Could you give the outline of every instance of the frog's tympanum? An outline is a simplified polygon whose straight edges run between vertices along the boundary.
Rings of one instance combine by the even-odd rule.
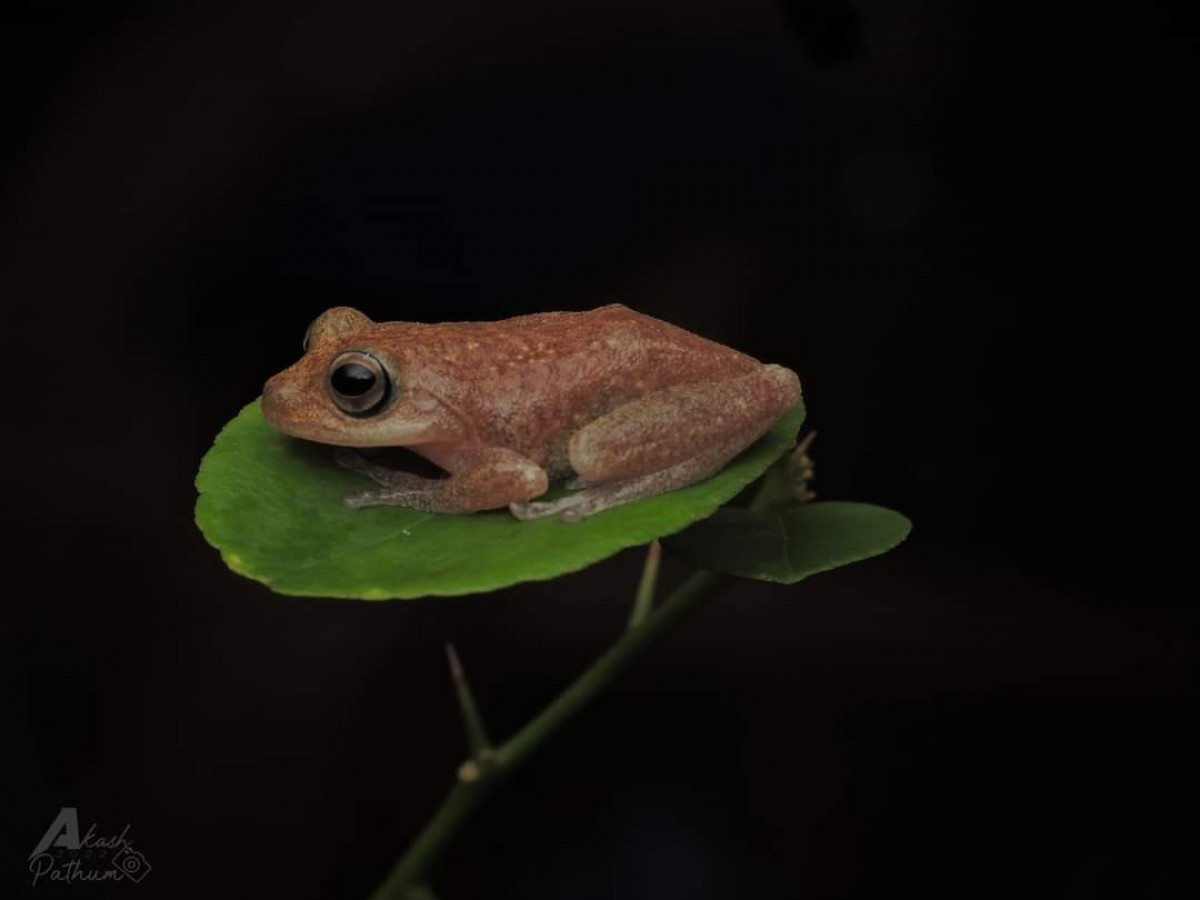
[[[540,313],[500,321],[433,324],[375,321],[347,306],[328,310],[310,325],[302,359],[267,382],[261,402],[265,421],[288,435],[347,448],[407,447],[450,473],[446,478],[425,478],[379,465],[348,449],[337,454],[340,463],[373,479],[382,487],[346,496],[349,506],[396,505],[436,513],[464,513],[506,507],[522,520],[555,514],[574,521],[607,508],[690,485],[711,476],[768,430],[801,396],[797,375],[620,305],[587,311]],[[551,502],[533,502],[556,479],[568,479],[572,492]]]

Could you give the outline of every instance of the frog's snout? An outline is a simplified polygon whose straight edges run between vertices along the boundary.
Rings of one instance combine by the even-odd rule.
[[[264,384],[261,402],[262,414],[269,423],[276,424],[285,418],[289,405],[290,395],[294,392],[282,380],[280,375],[275,375]]]

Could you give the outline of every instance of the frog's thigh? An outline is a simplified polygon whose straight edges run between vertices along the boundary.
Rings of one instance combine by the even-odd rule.
[[[353,494],[345,499],[346,504],[355,507],[382,505],[396,505],[428,512],[443,513],[465,513],[505,507],[512,503],[526,501],[545,492],[549,484],[545,471],[535,463],[517,452],[503,448],[480,446],[443,447],[430,458],[451,473],[447,479],[423,479],[411,476],[415,481],[404,481],[394,488]]]
[[[794,373],[777,366],[764,366],[755,373],[726,381],[705,383],[660,391],[622,407],[583,428],[571,441],[571,460],[588,486],[556,501],[513,504],[510,509],[517,518],[528,519],[561,514],[564,519],[575,521],[605,509],[688,486],[714,475],[736,455],[760,437],[800,396],[799,382]]]
[[[780,366],[767,365],[737,377],[668,388],[631,401],[581,428],[570,440],[568,451],[572,468],[589,484],[612,482],[660,472],[685,462],[714,454],[727,460],[759,438],[800,396],[799,380],[793,372]]]

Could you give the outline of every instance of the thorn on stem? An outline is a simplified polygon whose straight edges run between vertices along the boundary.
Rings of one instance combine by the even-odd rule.
[[[449,667],[472,756],[480,761],[491,755],[492,747],[461,663],[453,644],[447,642],[445,646]]]
[[[627,630],[632,630],[639,627],[652,610],[657,579],[661,556],[661,546],[659,540],[653,540],[648,547],[646,559]]]
[[[452,678],[456,687],[466,683],[465,674],[455,648],[452,643],[448,642],[444,645]]]

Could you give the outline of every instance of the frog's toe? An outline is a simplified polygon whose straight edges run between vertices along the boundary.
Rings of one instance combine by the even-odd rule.
[[[522,502],[513,502],[509,504],[510,512],[518,519],[524,521],[540,518],[547,514],[539,508],[550,505],[546,503]]]
[[[385,490],[368,490],[352,492],[344,495],[342,502],[347,507],[353,509],[376,506],[399,506],[411,508],[417,508],[423,499],[421,493],[408,490],[383,489]]]
[[[342,447],[338,447],[335,451],[334,457],[336,464],[348,470],[361,472],[365,470],[369,465],[368,461],[359,453],[349,448]]]
[[[557,515],[566,511],[580,504],[585,498],[578,494],[551,501],[514,502],[509,505],[510,510],[515,517],[522,520],[529,520]]]
[[[372,495],[377,492],[372,491],[357,491],[346,494],[342,500],[343,505],[351,509],[357,509],[372,505],[371,502]]]
[[[560,517],[562,521],[570,523],[579,522],[594,514],[625,502],[618,498],[611,498],[603,491],[595,490],[575,495],[578,502],[561,511]]]

